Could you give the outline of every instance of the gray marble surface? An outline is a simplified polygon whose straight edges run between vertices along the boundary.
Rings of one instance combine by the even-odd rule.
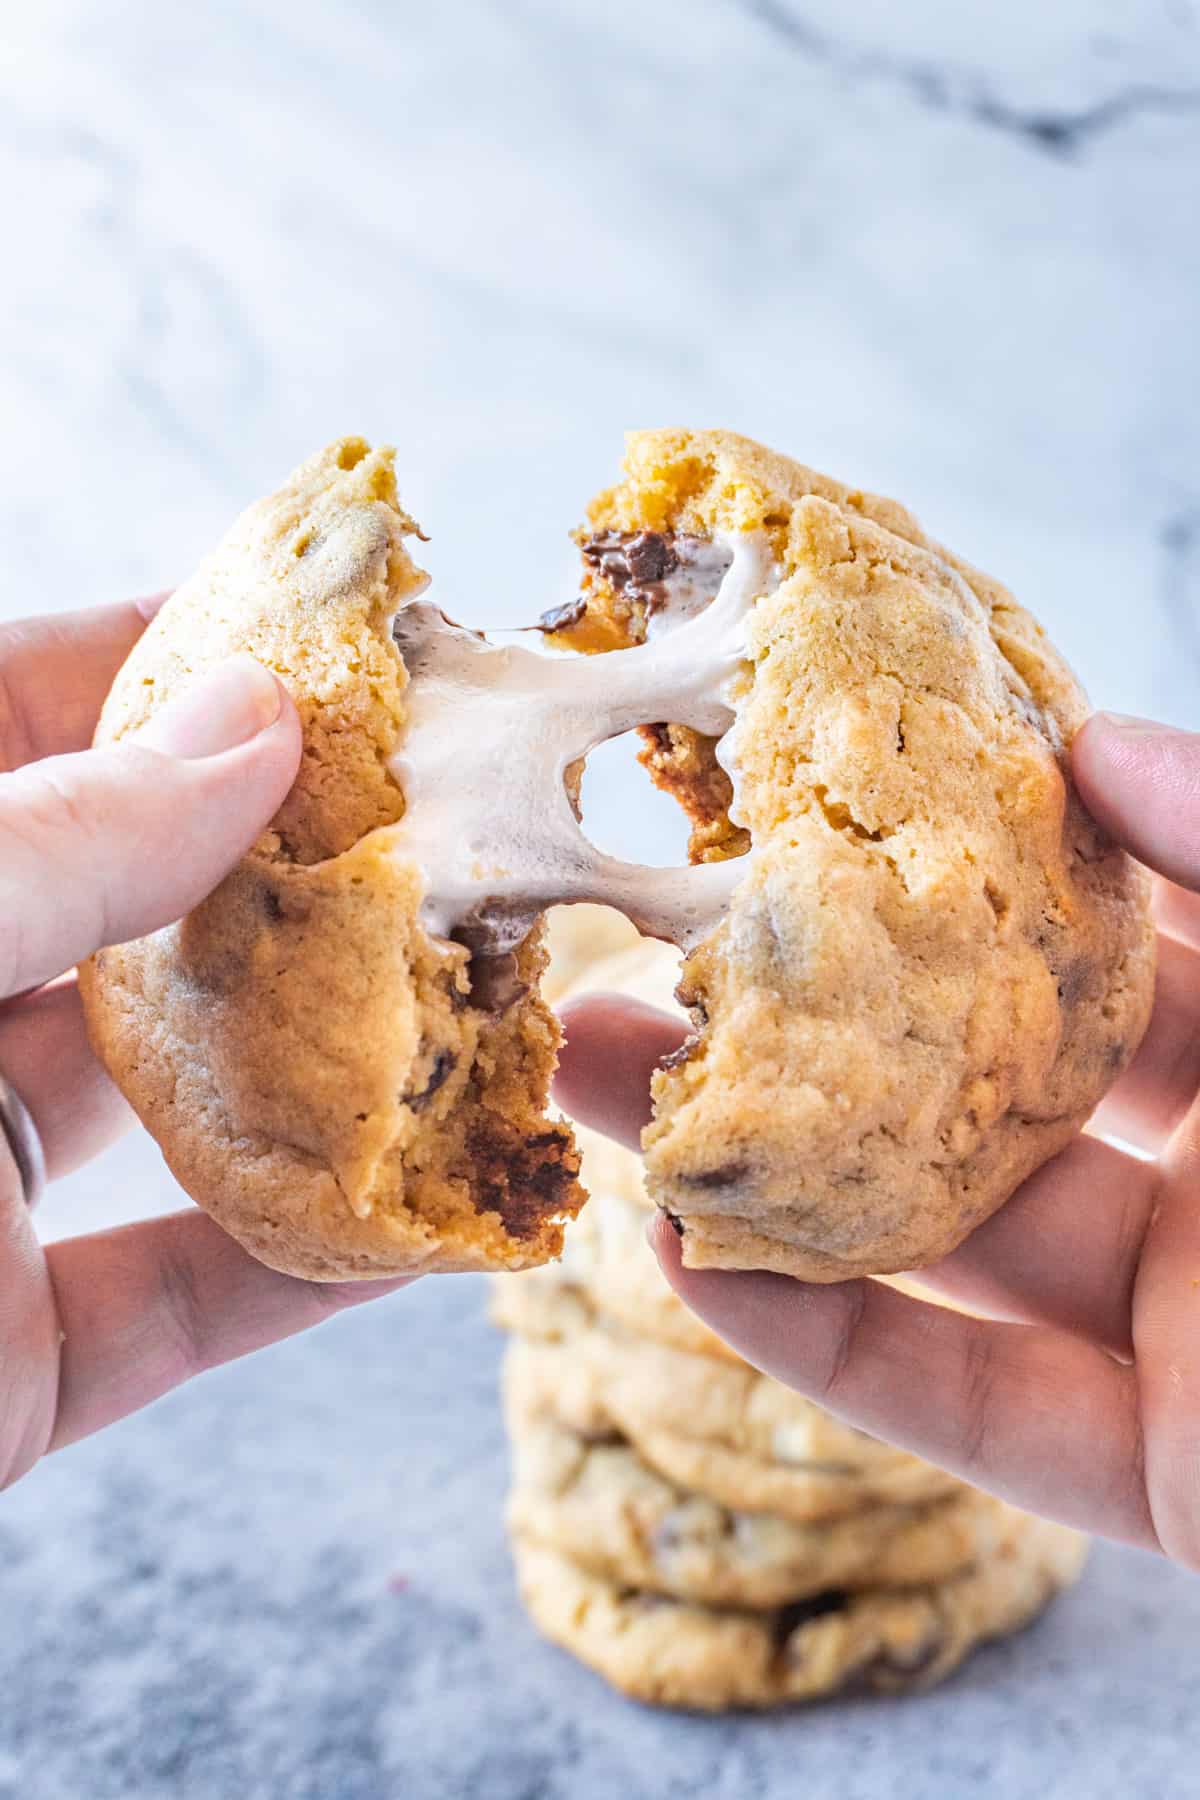
[[[194,1384],[141,1417],[48,1463],[0,1506],[0,1565],[6,1628],[0,1635],[0,1800],[393,1800],[775,1800],[801,1792],[813,1800],[942,1800],[963,1795],[1020,1800],[1193,1800],[1200,1754],[1194,1647],[1200,1640],[1200,1587],[1141,1555],[1101,1549],[1081,1587],[1020,1639],[983,1651],[943,1690],[895,1704],[856,1700],[773,1718],[714,1720],[657,1714],[619,1699],[583,1668],[536,1637],[517,1604],[500,1526],[505,1452],[494,1396],[497,1351],[478,1280],[443,1277]]]
[[[639,0],[443,0],[443,4],[42,0],[0,8],[0,176],[7,250],[0,325],[0,616],[99,600],[177,580],[239,505],[327,437],[352,429],[397,441],[405,499],[426,525],[442,603],[474,623],[521,623],[565,591],[571,564],[564,533],[634,423],[724,423],[911,503],[943,538],[1004,578],[1043,616],[1102,704],[1194,722],[1200,667],[1200,238],[1200,23],[1192,0],[908,0]],[[665,1719],[626,1705],[535,1637],[517,1610],[498,1523],[503,1474],[491,1342],[473,1283],[441,1280],[215,1376],[47,1465],[0,1501],[0,1800],[105,1800],[105,1796],[494,1796],[499,1800],[657,1796],[1189,1796],[1197,1791],[1200,1586],[1140,1556],[1101,1550],[1082,1589],[1021,1641],[983,1653],[944,1692],[897,1707],[856,1703],[771,1721]],[[48,1231],[91,1227],[179,1203],[150,1145],[135,1136],[61,1187],[46,1209]],[[595,760],[587,819],[604,846],[661,858],[680,833],[630,776],[619,745]]]

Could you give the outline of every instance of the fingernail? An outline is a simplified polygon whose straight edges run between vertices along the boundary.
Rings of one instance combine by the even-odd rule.
[[[193,681],[149,722],[140,735],[141,741],[182,759],[200,759],[219,754],[248,742],[276,721],[281,709],[280,688],[273,675],[248,656],[236,656]]]
[[[145,621],[149,622],[154,619],[165,603],[171,596],[172,590],[163,590],[155,594],[136,598],[133,603],[135,607]]]

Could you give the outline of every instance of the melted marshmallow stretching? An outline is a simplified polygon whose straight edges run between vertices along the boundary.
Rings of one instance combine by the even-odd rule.
[[[523,941],[538,915],[553,905],[594,900],[624,912],[642,932],[689,949],[716,926],[743,871],[739,860],[677,868],[646,868],[597,851],[581,830],[567,791],[567,770],[598,744],[640,725],[669,719],[725,741],[721,762],[734,773],[732,687],[745,656],[745,617],[757,599],[775,588],[780,576],[763,533],[717,538],[722,553],[709,564],[716,593],[699,611],[693,570],[686,569],[678,596],[669,588],[648,643],[596,657],[548,654],[513,644],[498,645],[452,623],[436,607],[418,600],[397,613],[393,633],[410,675],[407,731],[389,766],[405,794],[406,811],[397,829],[397,850],[420,865],[426,881],[421,920],[431,936],[459,939],[479,955],[502,956]]]
[[[729,539],[709,540],[681,536],[676,541],[677,568],[658,582],[659,597],[651,590],[647,596],[649,602],[645,627],[646,640],[651,640],[679,627],[684,622],[696,616],[707,607],[730,569],[733,554]]]

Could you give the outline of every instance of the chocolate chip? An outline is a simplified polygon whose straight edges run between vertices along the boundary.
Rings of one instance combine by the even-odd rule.
[[[518,977],[516,957],[512,954],[495,955],[477,954],[472,956],[469,972],[471,987],[470,1002],[475,1008],[496,1013],[504,1013],[528,993],[528,984]]]
[[[616,593],[648,615],[662,608],[668,600],[667,579],[679,569],[681,559],[674,535],[650,530],[634,533],[614,531],[600,532],[582,543],[581,552],[585,562],[605,579]],[[695,539],[677,540],[690,547],[698,543]]]
[[[540,616],[539,624],[542,630],[550,633],[567,630],[577,624],[586,612],[586,601],[581,594],[569,602],[549,610]]]
[[[456,1058],[451,1051],[444,1049],[437,1053],[429,1076],[425,1086],[421,1091],[408,1098],[407,1103],[412,1111],[420,1111],[445,1082],[455,1066]]]
[[[522,1136],[497,1116],[489,1115],[472,1130],[468,1150],[480,1172],[480,1182],[472,1201],[478,1211],[498,1213],[509,1235],[519,1238],[536,1235],[545,1218],[563,1210],[578,1175],[579,1157],[565,1129]]]
[[[792,1634],[805,1625],[824,1616],[845,1610],[850,1598],[844,1590],[830,1589],[791,1603],[779,1609],[772,1619],[772,1629],[777,1647],[783,1648]]]
[[[668,1210],[663,1209],[665,1218],[678,1237],[682,1238],[684,1235],[684,1227],[682,1219]]]
[[[537,916],[536,909],[527,903],[505,904],[488,895],[451,933],[452,940],[469,950],[471,958],[468,971],[472,1006],[497,1013],[505,1011],[528,992],[528,984],[518,974],[516,953],[529,935]]]
[[[681,1174],[678,1178],[682,1185],[699,1190],[712,1190],[736,1187],[744,1183],[750,1172],[750,1166],[744,1162],[732,1162],[714,1168]]]
[[[625,546],[625,558],[631,578],[639,584],[661,580],[678,566],[679,559],[672,541],[662,533],[646,531],[635,535]]]
[[[660,1070],[667,1071],[683,1066],[694,1055],[700,1044],[700,1037],[694,1034],[685,1039],[683,1043],[660,1059],[658,1066]]]
[[[470,986],[470,1004],[477,1009],[503,1013],[527,992],[528,985],[518,977],[515,953],[504,945],[490,924],[478,920],[466,921],[452,932],[451,938],[471,952],[467,973]]]
[[[1060,973],[1058,984],[1058,996],[1061,1004],[1067,1008],[1079,1005],[1088,995],[1093,986],[1096,973],[1095,965],[1085,957],[1072,960]]]
[[[581,550],[585,562],[602,574],[615,590],[635,600],[648,598],[640,589],[661,581],[678,567],[679,559],[672,536],[659,532],[647,531],[628,533],[611,530],[597,534],[583,543]]]

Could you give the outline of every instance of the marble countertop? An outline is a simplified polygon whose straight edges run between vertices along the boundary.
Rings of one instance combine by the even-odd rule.
[[[1019,0],[957,8],[945,0],[693,0],[394,1],[222,0],[190,9],[134,0],[44,0],[0,18],[0,171],[8,253],[0,310],[0,617],[147,591],[178,580],[240,505],[327,438],[349,429],[397,441],[404,498],[426,527],[442,603],[475,624],[521,624],[568,590],[567,531],[635,423],[724,423],[910,503],[943,539],[1004,579],[1043,617],[1102,705],[1194,722],[1200,670],[1200,17],[1193,0]],[[219,1374],[46,1465],[0,1503],[0,1800],[409,1796],[606,1800],[608,1796],[1052,1796],[1168,1800],[1196,1793],[1200,1585],[1141,1556],[1101,1549],[1083,1586],[1025,1638],[983,1653],[942,1692],[901,1705],[846,1704],[772,1720],[700,1721],[632,1708],[535,1637],[516,1606],[499,1523],[504,1470],[492,1341],[477,1283],[441,1279]],[[44,1216],[60,1233],[178,1204],[151,1145],[135,1136],[58,1189]],[[656,857],[681,835],[614,746],[589,777],[588,823],[604,848]]]
[[[517,1603],[501,1525],[506,1456],[494,1390],[499,1344],[483,1317],[483,1284],[472,1278],[438,1278],[203,1380],[139,1417],[47,1463],[0,1505],[0,1577],[8,1626],[0,1638],[0,1800],[586,1800],[888,1800],[1193,1800],[1200,1757],[1200,1711],[1195,1704],[1200,1584],[1141,1554],[1099,1548],[1082,1585],[1021,1638],[980,1652],[944,1689],[902,1702],[850,1701],[774,1717],[711,1719],[656,1713],[622,1700],[585,1669],[538,1638]]]

